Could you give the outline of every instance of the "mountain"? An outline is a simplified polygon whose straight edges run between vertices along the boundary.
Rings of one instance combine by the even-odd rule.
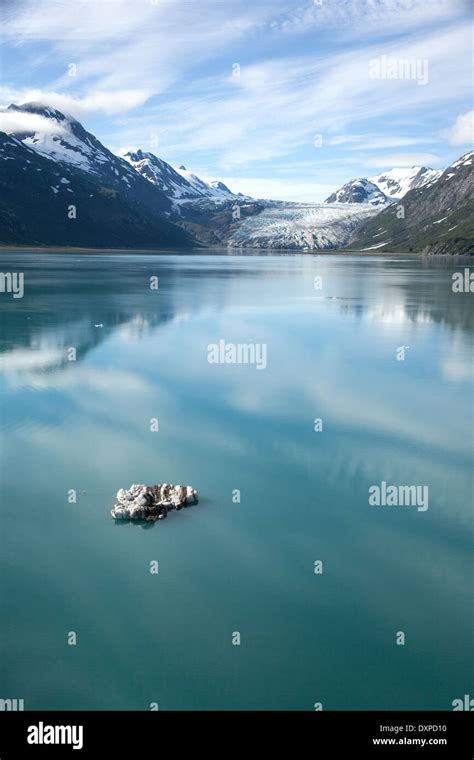
[[[403,204],[394,204],[383,210],[375,218],[368,221],[355,233],[350,243],[350,248],[365,249],[380,249],[380,251],[410,251],[428,253],[465,254],[474,255],[474,151],[470,151],[449,166],[435,181],[410,190],[403,196]]]
[[[209,186],[216,192],[223,193],[228,196],[232,196],[236,197],[234,195],[225,184],[219,181],[210,181]],[[238,195],[241,196],[240,192]]]
[[[189,171],[183,165],[177,169],[151,153],[139,150],[126,152],[123,157],[135,171],[160,189],[170,200],[174,210],[181,214],[186,213],[186,205],[204,202],[210,202],[216,205],[229,200],[235,200],[241,197],[232,193],[222,182],[214,182],[208,183]]]
[[[140,150],[128,152],[124,157],[116,156],[74,118],[42,103],[32,102],[0,109],[0,113],[10,117],[3,120],[11,126],[2,139],[4,166],[8,165],[8,171],[3,173],[3,181],[11,186],[11,209],[7,203],[5,193],[0,204],[0,241],[20,244],[102,246],[187,246],[197,243],[212,245],[225,244],[229,230],[241,217],[234,218],[236,201],[243,216],[259,212],[263,207],[240,194],[234,194],[221,182],[205,182],[183,166],[176,170],[157,156]],[[66,202],[80,201],[75,225],[65,223],[63,209]],[[32,199],[29,191],[45,193],[36,207],[42,210],[41,216],[31,213]],[[29,190],[24,171],[33,181]],[[100,209],[102,220],[95,213]],[[33,152],[26,157],[26,150]]]
[[[410,190],[431,184],[441,176],[443,170],[435,170],[427,167],[414,166],[407,168],[394,168],[388,171],[369,178],[362,178],[351,180],[326,199],[325,203],[369,203],[376,206],[381,206],[400,199]]]
[[[188,247],[196,244],[303,250],[334,249],[349,245],[358,248],[402,251],[455,252],[472,251],[474,231],[468,217],[472,212],[472,153],[467,154],[442,172],[425,167],[391,170],[373,177],[351,180],[321,204],[298,204],[254,199],[232,191],[222,182],[204,180],[182,166],[175,168],[153,154],[141,150],[129,151],[124,157],[116,156],[74,118],[44,104],[33,102],[0,110],[6,132],[0,132],[0,242],[11,244],[97,247]]]
[[[329,196],[324,202],[328,204],[334,203],[357,204],[369,204],[373,206],[381,206],[387,203],[388,199],[382,191],[372,182],[365,178],[351,180],[344,185],[337,191]]]
[[[266,202],[257,201],[240,193],[234,194],[224,183],[217,181],[208,183],[182,165],[176,169],[166,162],[153,154],[139,150],[126,152],[123,157],[139,174],[166,194],[171,201],[173,211],[181,226],[189,232],[196,240],[205,245],[228,245],[232,235],[243,221],[262,212]]]
[[[397,200],[401,198],[410,190],[431,184],[441,176],[443,170],[435,170],[427,167],[413,166],[412,167],[394,168],[388,171],[369,178],[369,181],[376,185],[386,196],[390,200]]]
[[[195,198],[197,194],[188,181],[184,178],[166,162],[151,153],[144,152],[139,149],[136,151],[130,151],[124,154],[123,157],[133,169],[137,173],[157,187],[178,207],[181,202]]]
[[[37,103],[30,103],[20,106],[11,106],[3,112],[21,116],[22,130],[17,129],[8,134],[0,131],[0,242],[16,244],[105,247],[112,246],[189,246],[193,244],[190,234],[170,222],[171,202],[165,194],[134,171],[126,161],[115,156],[75,120],[56,110]]]
[[[231,192],[224,183],[218,181],[214,181],[209,184],[188,170],[184,166],[180,166],[177,171],[189,184],[192,187],[197,199],[206,198],[214,202],[218,202],[234,200],[240,197],[245,197],[240,194],[237,195]]]
[[[117,156],[110,151],[93,135],[85,130],[77,120],[41,103],[31,102],[19,106],[11,105],[6,109],[2,109],[6,114],[16,115],[20,114],[26,126],[31,122],[34,128],[8,132],[24,144],[49,159],[82,171],[108,186],[117,190],[120,194],[132,197],[150,208],[154,212],[172,213],[172,203],[165,193],[154,191],[123,158]],[[28,115],[42,118],[28,119]],[[39,120],[41,128],[35,127]]]
[[[40,117],[40,119],[23,119],[24,127],[9,132],[25,144],[51,159],[71,164],[77,167],[102,176],[109,174],[116,174],[115,170],[118,165],[115,156],[100,143],[95,136],[85,130],[77,120],[55,109],[38,102],[30,102],[18,106],[13,104],[1,111],[9,115],[27,115]]]

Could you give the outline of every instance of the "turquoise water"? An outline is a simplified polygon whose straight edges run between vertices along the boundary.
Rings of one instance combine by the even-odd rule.
[[[152,702],[162,709],[311,709],[319,701],[325,709],[451,709],[452,700],[472,692],[470,640],[472,633],[472,295],[451,292],[451,275],[464,265],[400,257],[55,254],[2,252],[2,271],[25,272],[25,297],[0,294],[1,484],[1,698],[24,698],[26,709],[149,709]],[[118,487],[163,481],[198,487],[201,503],[155,524],[115,524],[109,513]],[[428,485],[430,508],[369,506],[368,488],[379,483]],[[268,366],[208,363],[208,345],[219,342],[265,344]],[[398,347],[407,345],[404,362],[395,359]],[[151,276],[159,276],[159,290],[149,290]],[[77,503],[67,501],[70,488],[77,490]],[[150,419],[158,419],[159,432],[150,432]],[[322,432],[314,432],[315,417],[323,420]],[[395,644],[399,631],[405,633],[405,646]],[[159,562],[159,574],[149,573],[154,559]],[[232,644],[233,633],[240,632],[240,647]],[[76,348],[76,361],[68,361],[69,348]],[[314,573],[315,561],[322,561],[323,573]],[[76,646],[68,645],[68,633],[76,634]],[[233,490],[240,489],[240,504],[233,501]]]

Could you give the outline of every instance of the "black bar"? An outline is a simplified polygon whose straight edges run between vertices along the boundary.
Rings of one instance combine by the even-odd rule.
[[[286,742],[293,747],[291,757],[306,753],[311,758],[353,757],[378,757],[449,758],[453,760],[473,760],[472,715],[468,712],[368,712],[174,712],[170,711],[144,712],[31,712],[0,712],[0,760],[18,760],[25,756],[43,758],[91,757],[135,759],[147,754],[154,758],[170,753],[182,755],[188,749],[193,756],[215,749],[224,756],[241,748],[244,759],[263,741],[266,757],[273,746],[281,754]],[[47,744],[50,738],[71,743]],[[28,743],[28,736],[32,740],[43,740],[41,744]]]

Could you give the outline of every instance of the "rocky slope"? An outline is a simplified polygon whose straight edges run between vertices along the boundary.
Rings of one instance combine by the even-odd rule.
[[[378,249],[382,251],[410,251],[423,253],[474,254],[474,151],[470,151],[452,164],[433,182],[407,192],[401,203],[396,203],[381,211],[377,217],[368,221],[355,233],[350,242],[350,247],[360,249]]]
[[[353,179],[344,185],[336,192],[330,195],[324,202],[328,204],[336,203],[359,204],[369,204],[373,206],[382,206],[388,204],[388,199],[382,191],[372,182],[365,178]]]
[[[378,206],[387,205],[403,197],[409,190],[429,185],[436,181],[442,175],[442,170],[435,170],[427,167],[413,166],[412,167],[396,168],[369,178],[359,178],[351,180],[326,199],[324,203],[368,203]]]

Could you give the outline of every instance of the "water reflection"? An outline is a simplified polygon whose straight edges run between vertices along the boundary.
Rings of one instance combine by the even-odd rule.
[[[468,299],[450,289],[452,267],[430,266],[419,260],[343,257],[111,256],[76,258],[39,255],[20,258],[26,281],[23,301],[1,300],[0,381],[3,434],[1,496],[4,539],[0,543],[5,618],[1,632],[12,657],[1,676],[7,692],[24,695],[29,708],[142,709],[156,699],[163,709],[309,708],[320,698],[328,708],[449,708],[454,696],[468,692],[470,611],[466,581],[470,569],[472,394],[469,345],[472,326]],[[118,486],[160,481],[193,483],[203,496],[198,507],[170,517],[153,530],[116,529],[108,513]],[[379,482],[426,484],[431,488],[428,513],[368,509],[367,488]],[[209,365],[206,345],[222,338],[230,342],[261,341],[268,345],[268,367]],[[18,486],[24,482],[36,505],[25,521],[18,521]],[[73,655],[58,645],[64,630],[80,630],[81,645]],[[237,664],[228,636],[241,628],[246,648]],[[393,643],[394,630],[406,630],[410,645],[402,657]],[[160,559],[159,581],[150,583],[149,560]],[[313,562],[322,558],[326,574],[315,579]],[[411,346],[403,363],[394,356],[399,345]],[[3,270],[20,270],[19,259],[5,259]],[[324,433],[314,433],[314,418],[324,419]],[[149,277],[159,276],[159,291],[150,291]],[[150,433],[150,418],[159,418],[159,433]],[[66,501],[70,489],[78,490],[77,504]],[[77,347],[77,361],[66,358],[69,347]],[[241,503],[231,501],[234,488],[241,490]],[[322,277],[322,290],[313,287],[316,276]]]
[[[24,300],[15,300],[4,293],[0,302],[1,323],[0,352],[18,351],[1,359],[1,369],[37,369],[43,371],[50,367],[65,366],[67,347],[76,346],[78,361],[118,329],[136,339],[172,320],[187,320],[200,313],[218,313],[229,308],[291,306],[324,299],[335,304],[343,315],[371,320],[378,325],[439,323],[455,331],[473,331],[473,311],[469,307],[469,294],[452,293],[451,274],[461,268],[459,264],[429,259],[355,259],[351,257],[233,257],[203,256],[187,257],[102,255],[79,258],[58,255],[30,254],[10,256],[3,253],[3,270],[20,268],[25,272],[26,288]],[[150,290],[150,277],[159,277],[159,291]],[[321,290],[314,287],[314,277],[322,278]],[[27,357],[20,349],[36,353]]]

